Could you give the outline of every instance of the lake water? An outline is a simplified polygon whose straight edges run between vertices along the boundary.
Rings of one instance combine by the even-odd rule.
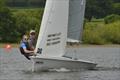
[[[31,61],[28,61],[24,56],[20,54],[19,50],[17,48],[13,48],[10,52],[5,51],[3,48],[0,48],[0,80],[120,80],[120,47],[83,47],[81,48],[67,48],[66,54],[65,55],[69,56],[73,56],[73,57],[96,62],[98,64],[96,70],[90,70],[72,71],[66,72],[62,71],[56,72],[58,71],[46,72],[32,72],[31,69]]]

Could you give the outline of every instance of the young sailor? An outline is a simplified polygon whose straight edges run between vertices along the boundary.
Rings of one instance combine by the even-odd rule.
[[[24,35],[21,41],[20,46],[20,50],[21,54],[23,54],[29,61],[30,59],[29,55],[30,56],[33,56],[34,54],[34,50],[31,50],[29,45],[28,42],[28,37],[25,35]]]
[[[36,34],[35,30],[31,30],[29,36],[28,42],[31,49],[32,50],[36,49],[35,48],[36,42]]]

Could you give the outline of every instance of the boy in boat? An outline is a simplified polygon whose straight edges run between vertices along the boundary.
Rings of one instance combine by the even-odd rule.
[[[29,55],[30,56],[36,55],[34,53],[34,50],[31,50],[29,44],[28,43],[28,39],[27,35],[24,35],[21,41],[20,48],[21,55],[22,53],[29,61],[30,59]]]
[[[35,30],[31,30],[30,33],[30,35],[28,41],[29,45],[32,51],[33,50],[35,49],[36,41],[36,34]]]

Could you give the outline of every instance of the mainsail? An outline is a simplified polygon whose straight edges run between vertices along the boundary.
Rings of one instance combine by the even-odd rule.
[[[86,0],[70,0],[69,3],[69,14],[68,29],[68,34],[67,32],[68,36],[68,40],[71,41],[75,41],[76,42],[81,41],[82,38],[83,26],[84,17],[85,7]]]
[[[41,56],[54,57],[61,57],[65,52],[65,47],[67,38],[67,34],[68,20],[69,3],[69,0],[47,0],[46,3],[45,10],[44,12],[42,21],[40,30],[37,42],[35,51],[37,51],[35,52],[41,54]]]

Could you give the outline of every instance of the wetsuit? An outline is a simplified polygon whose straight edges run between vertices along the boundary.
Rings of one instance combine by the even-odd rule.
[[[24,48],[27,48],[25,49],[30,50],[30,48],[28,44],[28,42],[25,42],[21,41],[20,50],[21,54],[25,56],[28,60],[30,60],[30,56],[29,58],[30,54],[29,53],[25,53]]]

